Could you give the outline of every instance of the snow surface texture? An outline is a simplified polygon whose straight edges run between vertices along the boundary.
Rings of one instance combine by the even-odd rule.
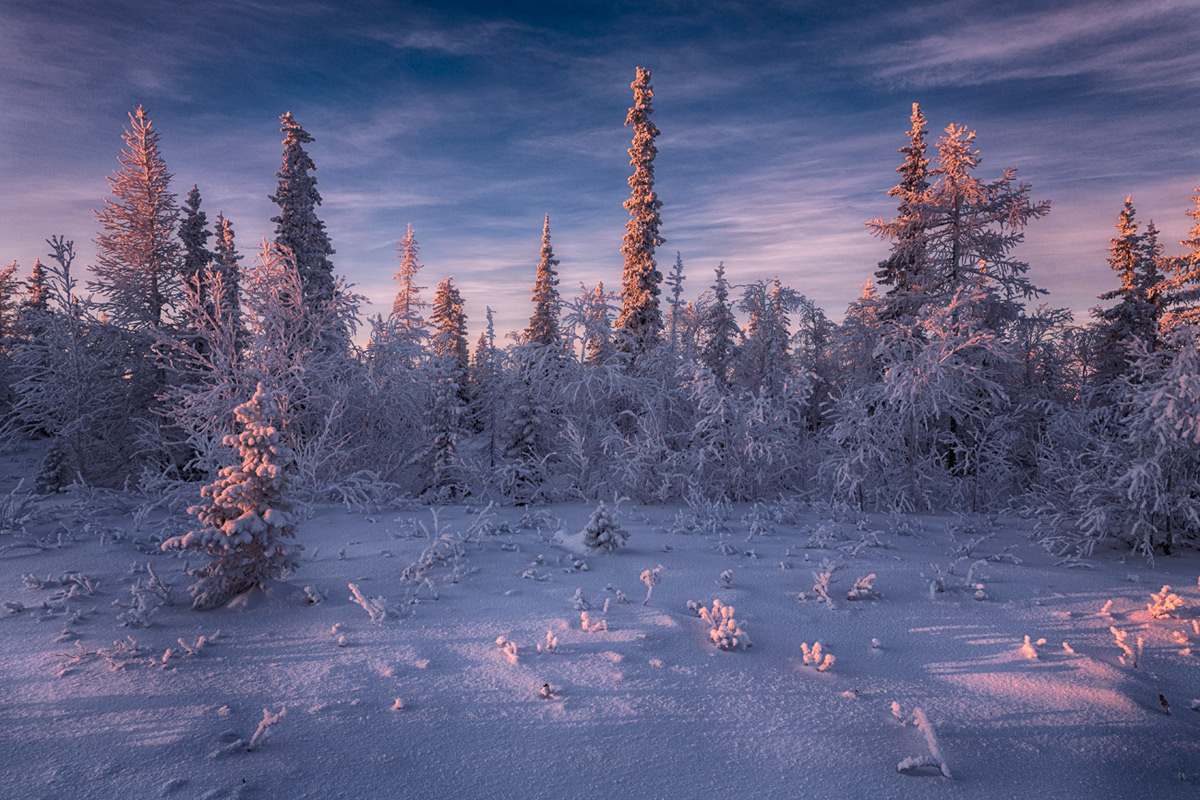
[[[466,508],[383,510],[368,517],[321,505],[296,527],[305,554],[293,576],[210,612],[161,599],[186,597],[185,555],[161,554],[155,543],[192,525],[159,509],[137,515],[138,499],[116,495],[49,496],[28,509],[21,532],[0,533],[0,546],[35,539],[47,544],[0,553],[0,731],[0,797],[485,797],[502,798],[901,797],[1195,797],[1200,783],[1200,717],[1196,683],[1200,553],[1122,563],[1116,551],[1096,551],[1087,570],[1060,566],[1003,519],[972,556],[983,559],[1010,546],[1021,559],[988,562],[988,600],[977,602],[948,531],[964,521],[938,517],[834,519],[804,510],[754,542],[758,558],[717,553],[718,531],[672,532],[678,508],[631,506],[622,511],[628,544],[585,561],[553,541],[553,529],[520,528],[521,509],[490,509],[491,525]],[[710,641],[710,627],[685,607],[691,598],[720,601],[753,636],[754,647],[723,652]],[[874,574],[873,591],[834,606],[796,600],[824,559],[839,565],[827,582],[832,597]],[[568,530],[582,530],[593,508],[558,504],[547,509]],[[1164,584],[1182,601],[1160,618],[1147,607]],[[663,571],[648,605],[640,604],[641,576],[657,563]],[[837,662],[824,672],[804,662],[817,641]],[[731,542],[750,533],[737,506],[728,523]],[[805,548],[805,530],[826,526],[822,549]],[[590,602],[588,631],[572,604],[577,591]],[[930,594],[931,565],[940,565],[945,591]],[[860,547],[863,526],[876,533],[879,546]],[[429,558],[437,542],[454,557]],[[733,567],[737,580],[713,581]],[[1037,659],[1022,653],[1027,635]]]

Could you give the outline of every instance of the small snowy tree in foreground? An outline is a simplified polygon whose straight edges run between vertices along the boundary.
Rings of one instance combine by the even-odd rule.
[[[294,523],[289,500],[287,471],[293,460],[293,453],[282,441],[274,422],[279,413],[274,395],[259,382],[255,395],[234,411],[243,432],[226,437],[226,445],[237,447],[242,459],[241,464],[222,468],[216,481],[202,489],[203,504],[189,508],[189,513],[196,515],[205,527],[165,541],[162,549],[199,551],[215,558],[211,563],[188,572],[199,580],[191,589],[196,610],[210,609],[223,604],[237,594],[269,579],[281,577],[297,566],[297,547],[282,540],[294,537]]]
[[[629,533],[622,528],[604,502],[601,500],[590,516],[583,532],[584,543],[590,548],[603,549],[613,552],[628,539]]]

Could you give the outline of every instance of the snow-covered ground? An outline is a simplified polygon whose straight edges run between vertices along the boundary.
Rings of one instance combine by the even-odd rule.
[[[845,518],[792,502],[706,510],[620,505],[615,515],[630,537],[616,552],[578,554],[591,507],[384,509],[362,514],[322,505],[300,526],[303,564],[287,581],[212,612],[190,610],[184,558],[157,552],[154,543],[190,524],[159,509],[140,514],[136,498],[59,496],[39,501],[24,533],[0,533],[0,797],[585,798],[1193,797],[1200,794],[1200,685],[1199,560],[1194,552],[1149,562],[1107,550],[1084,562],[1061,564],[1027,541],[1022,522],[943,516]],[[736,649],[720,650],[689,600],[711,611],[715,599],[731,609],[741,633]],[[159,608],[147,587],[141,612],[130,610],[133,583],[150,587],[149,564],[175,601]],[[1164,583],[1184,602],[1160,620],[1147,607]],[[822,672],[804,660],[817,641],[835,660]],[[1110,628],[1122,631],[1137,661],[1123,655]],[[641,574],[662,565],[650,599]],[[872,586],[848,601],[858,579],[873,575]],[[26,469],[20,454],[7,460],[10,477]],[[831,569],[826,603],[813,586]]]

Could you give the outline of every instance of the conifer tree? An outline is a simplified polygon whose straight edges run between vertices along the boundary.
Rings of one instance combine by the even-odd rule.
[[[560,328],[561,299],[557,288],[559,281],[555,267],[559,264],[553,253],[550,239],[549,218],[547,213],[544,223],[539,263],[537,267],[535,283],[531,293],[535,308],[525,332],[524,338],[527,343],[540,345],[553,348],[560,348],[562,344]]]
[[[1171,275],[1165,279],[1164,295],[1162,302],[1164,313],[1160,321],[1164,336],[1184,325],[1200,325],[1200,188],[1196,188],[1196,194],[1192,199],[1197,206],[1186,212],[1195,222],[1185,239],[1179,243],[1186,249],[1184,253],[1170,260]]]
[[[603,282],[598,282],[592,291],[585,291],[582,299],[582,358],[584,363],[590,366],[596,366],[606,363],[614,353],[610,307],[611,294],[604,291]]]
[[[218,212],[216,223],[216,239],[210,269],[217,275],[222,294],[220,305],[222,312],[230,317],[237,327],[237,339],[239,349],[243,346],[247,335],[241,319],[240,297],[241,271],[239,263],[243,256],[237,251],[232,223]]]
[[[888,191],[888,196],[900,198],[897,220],[900,224],[889,257],[880,263],[875,274],[878,283],[888,287],[885,314],[891,316],[914,313],[916,309],[912,307],[912,296],[920,288],[916,272],[922,261],[921,229],[916,207],[929,185],[927,180],[929,159],[925,156],[927,127],[926,120],[917,103],[913,103],[910,119],[909,144],[898,151],[906,157],[896,172],[901,175],[900,183]]]
[[[469,366],[469,350],[466,337],[466,324],[467,316],[464,311],[462,298],[451,277],[447,277],[437,285],[430,320],[434,330],[431,341],[431,349],[434,357],[445,360],[458,374],[465,375]]]
[[[226,446],[236,447],[240,463],[222,468],[216,481],[200,490],[205,501],[188,509],[204,527],[166,541],[161,549],[199,552],[213,558],[211,562],[188,572],[199,580],[191,589],[196,610],[211,609],[223,604],[241,592],[285,575],[298,566],[298,547],[285,541],[294,537],[295,520],[290,501],[290,472],[294,467],[294,453],[280,437],[281,413],[273,392],[260,383],[251,399],[234,410],[241,432],[226,437]]]
[[[22,303],[22,308],[45,313],[49,308],[49,288],[45,271],[40,259],[36,259],[31,271],[31,275],[26,284],[26,295]]]
[[[431,342],[430,377],[432,385],[432,394],[426,428],[431,439],[432,455],[433,488],[438,490],[454,486],[453,469],[456,461],[457,441],[464,424],[469,357],[466,339],[466,318],[461,297],[451,278],[447,277],[437,285],[430,319],[434,329]]]
[[[322,204],[314,174],[315,165],[303,146],[315,140],[293,119],[290,111],[280,117],[283,136],[283,164],[276,174],[279,180],[276,193],[268,198],[279,206],[280,213],[270,220],[276,224],[276,244],[291,254],[300,277],[305,304],[318,313],[335,303],[336,280],[328,257],[334,253],[323,222],[317,215],[317,207]],[[333,334],[345,338],[345,330]]]
[[[159,137],[143,107],[139,105],[129,116],[130,126],[123,135],[126,146],[119,157],[120,167],[109,179],[112,199],[105,198],[103,210],[96,213],[103,230],[97,238],[97,262],[93,269],[95,277],[88,287],[106,297],[100,306],[114,323],[128,329],[157,328],[164,324],[167,311],[180,295],[178,245],[174,239],[178,213],[174,195],[170,191],[171,176],[159,151]]]
[[[1161,314],[1152,292],[1160,281],[1155,260],[1158,247],[1156,236],[1140,232],[1131,194],[1126,200],[1118,219],[1115,237],[1110,239],[1108,264],[1120,277],[1121,287],[1101,294],[1100,299],[1118,301],[1110,308],[1098,308],[1093,311],[1102,328],[1097,376],[1101,386],[1108,385],[1127,372],[1130,361],[1129,347],[1136,339],[1152,350],[1156,349],[1158,337],[1158,321]]]
[[[393,277],[400,285],[393,304],[392,316],[405,328],[420,327],[423,323],[422,313],[428,304],[421,300],[420,293],[426,287],[416,286],[416,276],[423,266],[418,260],[419,250],[412,226],[408,223],[405,235],[398,242],[396,253],[401,262],[400,271]]]
[[[664,281],[671,289],[669,328],[669,342],[672,353],[678,353],[679,347],[679,325],[683,307],[681,297],[683,290],[683,283],[686,277],[683,273],[684,265],[680,253],[677,251],[677,257],[670,273]]]
[[[213,260],[213,254],[207,247],[207,242],[213,233],[208,229],[206,213],[200,209],[202,200],[197,186],[193,184],[183,205],[178,234],[182,247],[182,259],[181,272],[184,280],[193,287],[199,288],[203,272]]]
[[[727,387],[731,376],[735,354],[736,339],[740,332],[729,302],[729,285],[725,277],[725,269],[722,261],[715,270],[715,281],[712,287],[712,299],[702,313],[700,356],[700,362],[712,372],[719,387],[723,389]]]
[[[634,91],[634,105],[629,109],[625,125],[634,128],[632,145],[629,151],[634,172],[628,180],[632,191],[631,196],[624,204],[630,215],[622,249],[625,259],[621,291],[622,307],[615,324],[618,349],[636,358],[654,348],[659,342],[662,326],[659,298],[662,275],[657,269],[654,257],[656,247],[665,242],[659,234],[661,204],[654,190],[654,161],[657,151],[655,141],[659,131],[651,120],[653,93],[650,70],[638,67],[631,87]]]

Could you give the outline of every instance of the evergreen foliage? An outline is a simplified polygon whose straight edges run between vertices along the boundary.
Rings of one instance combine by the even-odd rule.
[[[179,247],[175,240],[178,209],[170,187],[171,176],[159,150],[159,137],[143,107],[139,105],[129,116],[130,124],[123,134],[125,148],[119,156],[120,168],[108,179],[113,199],[105,198],[103,210],[96,212],[103,231],[97,236],[97,262],[92,271],[96,277],[88,286],[105,297],[99,306],[115,324],[127,329],[157,328],[163,325],[170,309],[180,297]]]
[[[544,223],[539,263],[537,267],[535,283],[531,291],[535,308],[525,332],[525,342],[551,348],[560,348],[562,344],[560,329],[561,299],[557,288],[559,281],[556,269],[559,263],[554,255],[550,239],[549,216],[547,213]]]
[[[622,252],[625,257],[621,293],[622,307],[615,323],[618,350],[636,358],[652,349],[659,343],[662,326],[659,298],[662,274],[658,271],[654,257],[656,248],[665,242],[659,234],[661,202],[654,191],[654,162],[657,151],[655,140],[660,132],[651,120],[653,92],[650,70],[638,66],[635,79],[631,86],[634,91],[634,104],[629,110],[625,124],[634,128],[632,145],[629,151],[634,172],[628,180],[632,191],[631,196],[624,204],[630,215],[626,228]]]

